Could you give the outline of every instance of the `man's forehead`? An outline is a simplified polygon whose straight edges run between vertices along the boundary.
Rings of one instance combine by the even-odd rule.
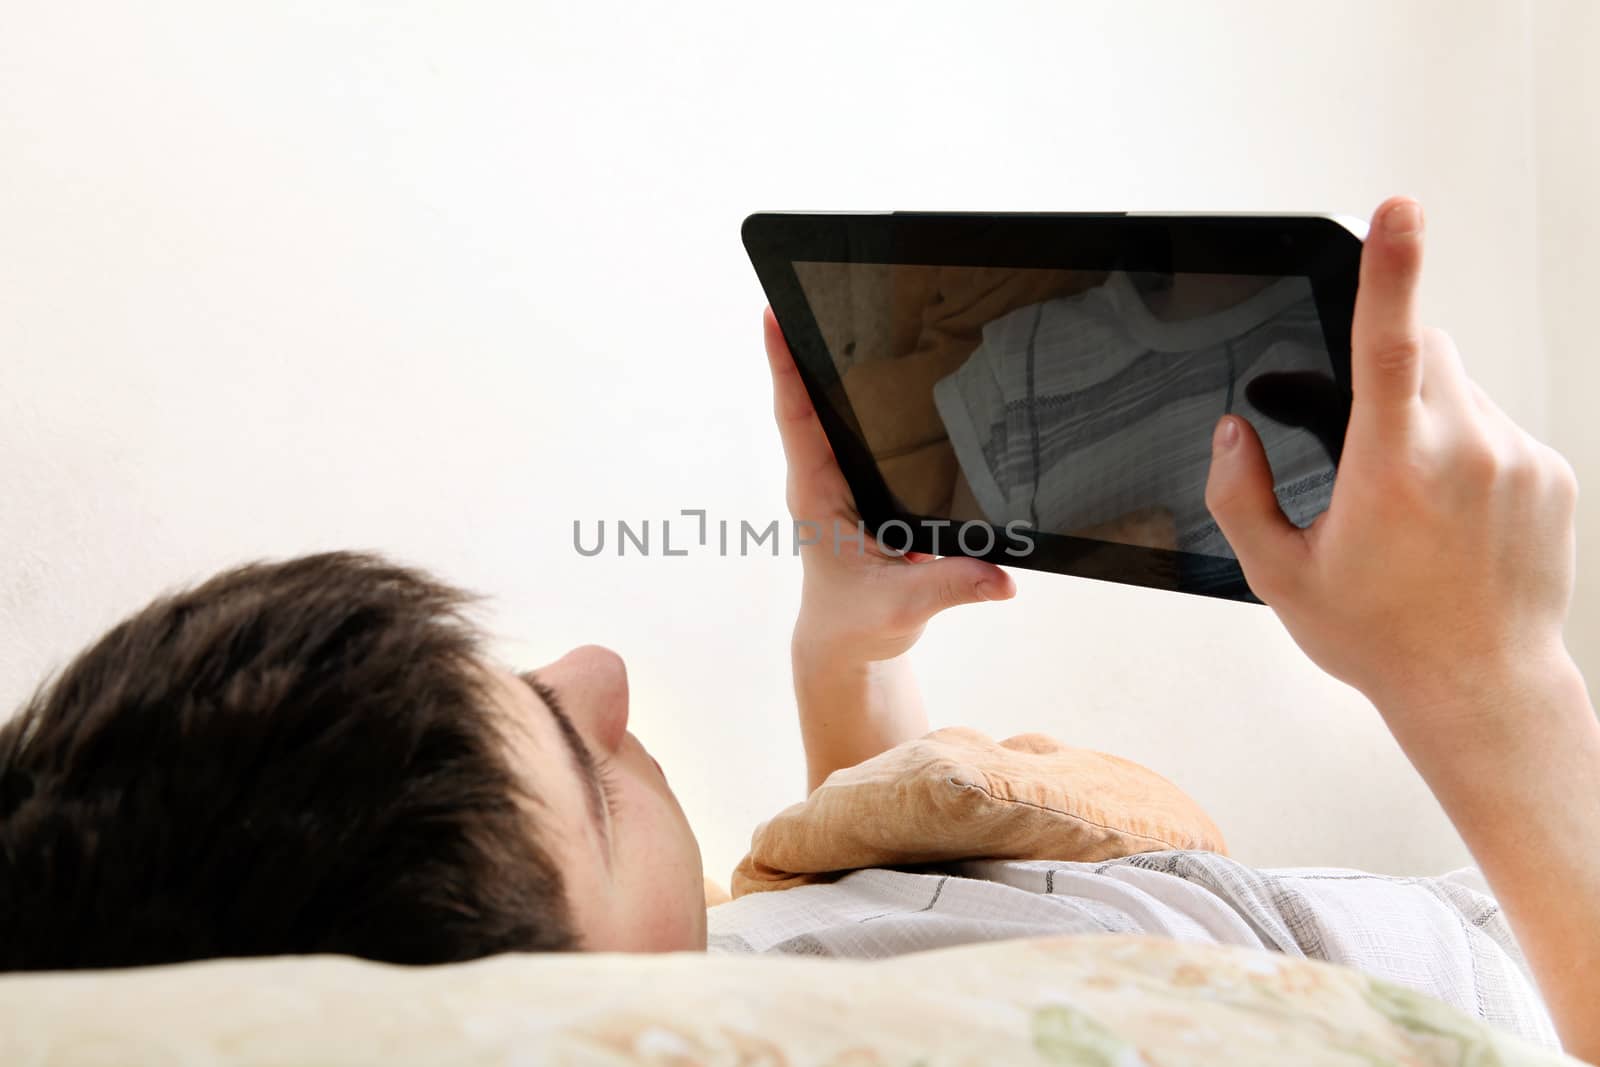
[[[525,678],[506,668],[494,669],[495,701],[510,721],[507,734],[514,773],[519,775],[533,806],[530,812],[542,846],[561,869],[568,904],[580,929],[594,921],[595,902],[606,898],[610,851],[588,809],[586,786],[569,752],[556,719]]]
[[[594,815],[593,785],[561,722],[561,713],[547,705],[537,693],[534,678],[497,667],[493,672],[500,707],[510,716],[509,742],[515,769],[547,820],[552,813],[560,825],[555,832],[570,840],[581,836],[604,847],[603,834]]]

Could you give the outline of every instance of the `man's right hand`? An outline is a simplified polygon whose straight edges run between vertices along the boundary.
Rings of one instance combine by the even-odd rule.
[[[1256,593],[1275,610],[1301,648],[1326,671],[1358,688],[1370,699],[1467,844],[1510,922],[1567,1051],[1600,1065],[1600,1060],[1600,797],[1600,722],[1561,634],[1573,586],[1576,481],[1568,463],[1513,424],[1465,374],[1450,338],[1420,325],[1416,296],[1422,256],[1421,209],[1398,198],[1379,207],[1364,249],[1352,340],[1353,404],[1330,507],[1308,529],[1295,528],[1280,511],[1260,442],[1248,424],[1230,415],[1218,425],[1206,500]]]
[[[1573,586],[1575,477],[1566,460],[1519,428],[1467,377],[1450,337],[1421,325],[1416,304],[1423,249],[1422,212],[1414,201],[1396,197],[1379,206],[1364,248],[1352,337],[1353,405],[1330,507],[1309,528],[1298,529],[1281,513],[1260,441],[1248,422],[1231,415],[1218,422],[1206,499],[1255,593],[1274,609],[1300,647],[1324,670],[1367,694],[1396,730],[1448,726],[1451,709],[1484,705],[1455,699],[1469,691],[1477,698],[1568,660],[1561,633]]]

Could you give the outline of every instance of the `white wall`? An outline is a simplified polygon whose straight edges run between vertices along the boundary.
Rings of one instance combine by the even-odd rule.
[[[1316,209],[1364,215],[1391,191],[1419,194],[1432,222],[1426,305],[1461,340],[1473,371],[1516,417],[1547,431],[1549,384],[1538,315],[1540,213],[1528,10],[1516,0],[1357,0],[1339,6],[1269,2],[711,5],[335,3],[98,5],[59,0],[10,11],[0,45],[0,700],[13,703],[83,641],[160,589],[241,559],[337,546],[375,546],[495,595],[491,621],[507,652],[535,665],[584,640],[612,644],[631,662],[635,730],[668,768],[717,876],[726,877],[756,820],[799,797],[804,779],[785,666],[799,570],[791,558],[580,559],[571,546],[572,520],[659,518],[689,507],[759,522],[782,515],[781,469],[757,327],[762,298],[737,240],[742,215],[757,208]],[[1425,871],[1460,863],[1465,853],[1367,705],[1308,666],[1265,610],[1021,572],[1017,602],[969,609],[932,627],[919,658],[936,722],[970,722],[999,735],[1035,728],[1141,760],[1172,776],[1208,805],[1243,859]],[[1600,479],[1593,447],[1577,456],[1592,482]]]
[[[1593,693],[1600,678],[1600,523],[1600,433],[1596,429],[1596,402],[1600,395],[1600,354],[1593,321],[1595,294],[1600,293],[1600,142],[1600,74],[1595,67],[1595,48],[1600,45],[1600,7],[1591,0],[1542,0],[1533,7],[1532,40],[1538,161],[1539,282],[1545,347],[1550,356],[1550,439],[1587,478],[1579,502],[1580,557],[1576,598],[1568,629],[1568,644],[1585,667]]]

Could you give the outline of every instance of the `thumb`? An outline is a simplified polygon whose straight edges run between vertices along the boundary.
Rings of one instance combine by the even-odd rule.
[[[1008,600],[1016,594],[1015,583],[1007,572],[994,564],[968,557],[953,556],[899,568],[896,572],[907,587],[906,603],[919,620],[925,620],[946,609],[960,605],[990,600]]]
[[[1247,580],[1257,595],[1266,598],[1262,590],[1280,587],[1301,566],[1306,547],[1302,531],[1285,516],[1274,493],[1271,471],[1260,440],[1249,422],[1236,416],[1226,416],[1218,422],[1213,439],[1213,456],[1205,492],[1205,502],[1237,557]]]

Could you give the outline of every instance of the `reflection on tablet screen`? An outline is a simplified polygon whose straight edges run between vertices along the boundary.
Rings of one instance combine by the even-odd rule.
[[[1263,441],[1284,513],[1303,527],[1328,506],[1345,416],[1308,277],[1183,272],[1165,274],[796,261],[795,271],[838,374],[833,396],[845,421],[861,436],[897,506],[910,514],[955,520],[982,519],[998,527],[1019,520],[1040,531],[1232,559],[1234,555],[1203,503],[1212,432],[1220,415],[1231,412],[1249,420]]]

